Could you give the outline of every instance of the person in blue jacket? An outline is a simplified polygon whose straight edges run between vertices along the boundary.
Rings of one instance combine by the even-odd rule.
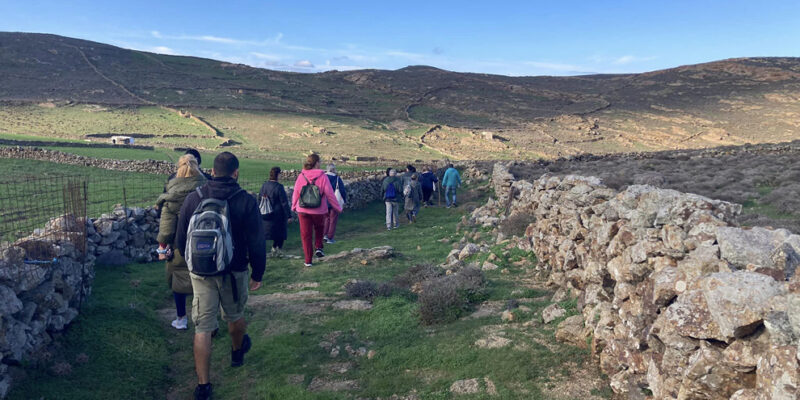
[[[447,207],[448,208],[457,206],[456,200],[456,196],[457,188],[462,184],[461,179],[458,170],[454,168],[453,164],[449,164],[447,169],[444,174],[442,181],[442,185],[445,189],[445,196]],[[452,201],[450,197],[452,193]]]
[[[324,235],[323,239],[329,244],[336,243],[334,238],[340,212],[332,207],[328,207],[328,213],[325,218],[324,227],[323,231]],[[342,179],[336,173],[335,165],[332,163],[327,166],[326,174],[335,193],[338,189],[341,199],[337,199],[343,207],[347,200],[347,193],[345,185]]]
[[[433,205],[431,198],[433,193],[436,189],[436,183],[438,183],[438,179],[432,171],[430,166],[424,167],[424,172],[420,176],[420,183],[422,188],[423,196],[423,203],[427,205]]]

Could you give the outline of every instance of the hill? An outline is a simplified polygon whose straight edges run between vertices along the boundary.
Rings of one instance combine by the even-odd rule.
[[[6,104],[71,103],[142,107],[157,105],[196,110],[240,110],[254,113],[301,114],[329,118],[344,117],[367,121],[414,136],[408,129],[421,129],[416,145],[433,149],[444,155],[464,158],[552,156],[589,152],[601,153],[785,141],[798,138],[797,119],[800,114],[800,58],[740,58],[638,74],[561,77],[518,77],[452,72],[424,66],[413,66],[393,71],[369,70],[307,74],[275,71],[199,58],[161,55],[53,35],[26,33],[0,33],[0,100]],[[435,123],[444,127],[423,135]]]

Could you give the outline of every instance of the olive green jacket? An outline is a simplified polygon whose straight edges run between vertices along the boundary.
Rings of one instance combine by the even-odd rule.
[[[198,175],[199,176],[184,178],[174,178],[169,181],[166,186],[166,192],[160,195],[155,205],[161,209],[161,217],[157,242],[171,245],[173,244],[180,210],[186,196],[197,188],[205,184],[206,180],[204,176]]]

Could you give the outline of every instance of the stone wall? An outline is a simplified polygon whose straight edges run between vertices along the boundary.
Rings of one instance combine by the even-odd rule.
[[[5,397],[12,383],[8,368],[32,357],[53,340],[53,335],[61,331],[78,316],[79,307],[84,298],[89,295],[94,275],[93,264],[84,262],[82,233],[77,229],[82,222],[73,218],[61,217],[50,221],[44,229],[37,230],[35,234],[12,243],[4,243],[0,251],[0,398]],[[34,253],[38,264],[27,259]]]
[[[557,177],[544,176],[535,181],[514,181],[510,213],[530,213],[536,217],[517,246],[536,253],[541,274],[553,288],[576,297],[581,315],[569,318],[559,326],[556,338],[590,348],[616,393],[639,399],[651,394],[656,399],[798,399],[800,382],[798,359],[800,340],[800,277],[794,272],[800,261],[800,237],[786,230],[736,227],[733,221],[742,209],[739,205],[650,186],[634,185],[619,193],[604,186],[597,178],[573,176]],[[500,225],[505,217],[498,215],[507,203],[502,198],[474,211],[470,222],[486,226]],[[499,164],[494,185],[503,189],[510,182],[506,167]]]
[[[130,172],[136,172],[167,175],[173,173],[176,169],[175,164],[167,161],[149,160],[119,160],[88,157],[74,154],[34,147],[0,147],[0,158],[26,159],[52,162],[64,164],[83,166]]]

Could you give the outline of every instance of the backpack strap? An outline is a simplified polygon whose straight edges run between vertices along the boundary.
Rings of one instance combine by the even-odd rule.
[[[225,199],[226,201],[230,201],[234,197],[239,194],[239,193],[244,192],[244,188],[243,190],[240,186],[240,188],[226,198]]]
[[[197,192],[200,199],[204,198],[203,197],[203,194],[200,186],[199,185],[196,189],[196,193]]]
[[[302,175],[309,185],[312,184],[316,185],[315,184],[316,180],[320,177],[319,176],[315,178],[314,179],[309,181],[309,180],[302,171],[300,174],[301,175]]]

